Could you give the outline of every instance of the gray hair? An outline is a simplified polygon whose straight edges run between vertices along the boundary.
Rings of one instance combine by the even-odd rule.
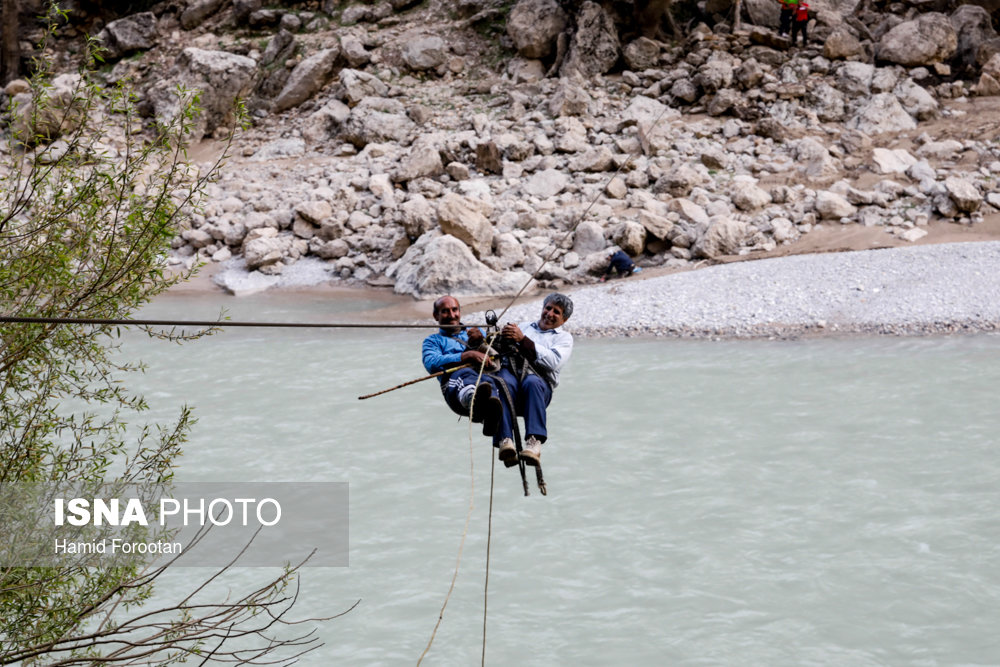
[[[561,308],[563,312],[564,319],[568,320],[572,314],[573,310],[573,301],[567,296],[560,293],[553,293],[544,298],[543,307],[553,303]]]

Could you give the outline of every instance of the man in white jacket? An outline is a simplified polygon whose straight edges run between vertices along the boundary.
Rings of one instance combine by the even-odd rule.
[[[504,325],[501,335],[505,342],[514,346],[518,353],[512,360],[512,368],[508,369],[516,379],[515,399],[517,414],[524,417],[526,438],[520,458],[528,465],[537,466],[540,460],[541,446],[547,439],[546,410],[551,400],[553,391],[558,384],[560,372],[572,353],[573,337],[561,327],[572,314],[573,304],[568,296],[554,292],[545,298],[539,321]],[[513,457],[514,451],[513,443],[500,442],[500,458],[506,462]]]

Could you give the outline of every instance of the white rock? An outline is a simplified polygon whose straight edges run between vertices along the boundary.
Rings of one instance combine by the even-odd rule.
[[[490,209],[487,204],[477,199],[464,197],[454,193],[448,193],[439,201],[437,210],[439,223],[444,234],[450,235],[465,243],[480,257],[488,255],[492,251],[493,228],[487,217]]]
[[[411,294],[417,298],[426,298],[449,294],[460,296],[482,295],[503,296],[513,295],[530,279],[530,275],[522,271],[501,273],[492,270],[474,257],[468,246],[450,235],[440,236],[433,232],[424,235],[406,251],[404,255],[387,269],[386,275],[395,280],[394,292],[401,294]]]
[[[904,149],[875,148],[872,152],[873,160],[877,169],[878,173],[884,174],[897,173],[904,173],[919,161]]]
[[[737,253],[748,235],[747,224],[737,219],[725,216],[716,216],[711,219],[709,226],[705,232],[697,241],[691,250],[694,256],[710,258]]]
[[[640,144],[645,155],[654,156],[663,151],[667,151],[673,148],[674,138],[669,121],[680,116],[680,112],[665,105],[654,99],[640,95],[635,97],[621,116],[626,120],[633,120],[637,123]]]
[[[564,190],[570,180],[569,176],[562,172],[556,169],[546,169],[533,175],[523,186],[525,191],[530,195],[543,199],[555,196]]]
[[[856,113],[847,123],[848,128],[858,130],[868,135],[911,130],[916,128],[916,121],[900,104],[897,98],[889,93],[881,93],[874,96],[861,105]]]
[[[752,182],[742,179],[738,179],[733,182],[729,195],[735,206],[741,210],[748,211],[754,211],[764,207],[772,201],[770,194],[758,187]]]
[[[296,213],[308,222],[318,224],[333,214],[332,205],[326,201],[318,200],[320,201],[307,201],[299,203],[294,209]]]
[[[409,68],[415,70],[423,70],[434,69],[445,63],[447,56],[447,48],[442,38],[435,35],[426,35],[406,40],[402,48],[402,58]]]
[[[707,226],[709,223],[709,215],[703,207],[685,198],[678,198],[671,200],[668,204],[668,210],[677,213],[681,220],[689,222],[694,224]],[[654,232],[647,224],[646,227],[656,236],[661,239],[667,239],[667,234]],[[640,221],[642,221],[642,214],[640,214]],[[665,230],[669,234],[669,228]]]
[[[275,99],[273,106],[275,110],[281,111],[298,105],[311,97],[325,85],[331,74],[339,53],[339,47],[321,50],[299,63],[292,72],[282,90]]]
[[[646,229],[647,234],[664,241],[668,239],[674,227],[674,222],[667,217],[661,216],[646,210],[639,211],[639,223]],[[701,208],[691,202],[685,200],[690,206],[689,211],[693,216],[698,217],[699,213],[695,210]],[[704,219],[707,225],[707,214]],[[703,209],[700,214],[704,215]]]
[[[614,199],[624,199],[628,193],[628,188],[620,176],[615,176],[608,184],[606,191],[608,196]]]
[[[942,141],[931,141],[924,144],[918,148],[916,152],[918,156],[940,159],[953,159],[957,153],[963,150],[963,146],[960,142],[953,140],[944,140]]]
[[[816,195],[815,209],[822,219],[831,219],[836,220],[853,215],[858,210],[846,199],[839,195],[829,191],[819,191]]]
[[[903,231],[898,234],[899,238],[909,242],[914,242],[924,237],[929,233],[926,230],[915,227]]]
[[[983,199],[981,194],[974,184],[964,179],[956,177],[950,177],[945,180],[944,184],[948,194],[954,202],[959,211],[967,213],[971,213],[977,211],[980,207]]]
[[[574,233],[574,238],[573,251],[581,255],[588,255],[592,253],[601,251],[606,247],[607,243],[605,239],[603,228],[596,222],[589,220],[584,220],[577,227]]]

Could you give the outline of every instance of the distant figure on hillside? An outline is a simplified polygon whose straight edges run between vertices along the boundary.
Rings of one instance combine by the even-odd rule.
[[[795,10],[794,21],[792,25],[791,38],[792,45],[794,46],[798,33],[801,31],[802,37],[802,46],[807,47],[807,27],[809,19],[809,4],[800,1]]]
[[[618,277],[626,277],[635,273],[639,273],[642,269],[636,266],[630,257],[625,252],[620,249],[614,249],[609,259],[609,265],[601,279],[602,283],[613,273]]]
[[[797,0],[778,0],[781,6],[779,21],[779,35],[784,36],[788,35],[790,26],[791,26],[797,5]]]

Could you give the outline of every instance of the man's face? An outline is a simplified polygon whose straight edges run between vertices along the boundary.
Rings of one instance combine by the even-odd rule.
[[[543,310],[539,322],[539,328],[543,330],[553,329],[562,325],[566,319],[564,315],[562,307],[554,303],[550,303],[543,306]]]
[[[460,323],[461,315],[461,310],[458,300],[452,297],[444,297],[439,301],[435,319],[442,328],[453,330],[459,328],[456,326]]]

